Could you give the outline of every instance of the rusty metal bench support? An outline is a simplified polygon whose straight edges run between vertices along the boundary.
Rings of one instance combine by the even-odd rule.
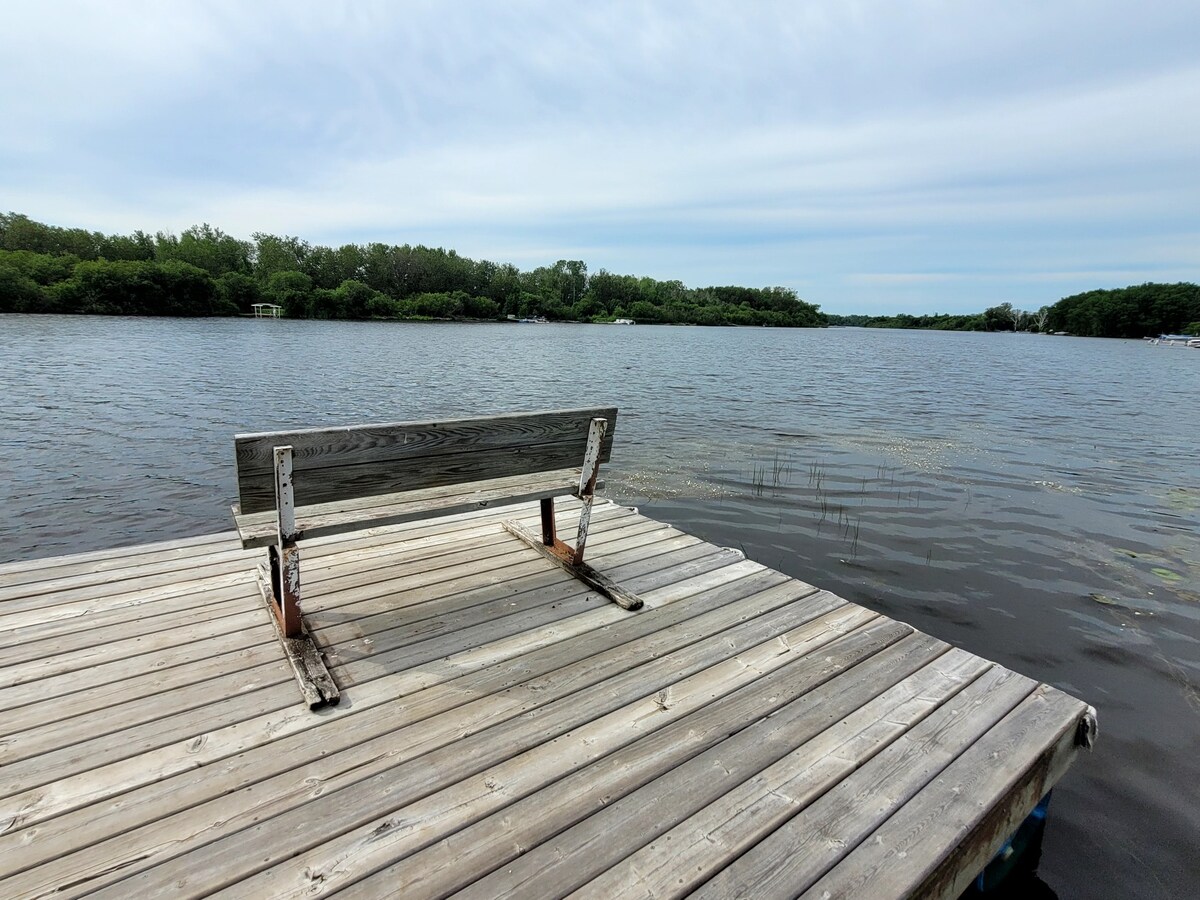
[[[277,632],[303,696],[311,708],[338,703],[340,695],[319,651],[303,624],[301,608],[299,533],[296,528],[294,493],[292,479],[292,446],[274,447],[276,506],[278,513],[278,542],[269,548],[269,571],[260,570],[259,581],[264,600],[273,613]]]
[[[595,417],[591,423],[577,494],[582,503],[575,545],[571,547],[557,537],[554,504],[554,498],[541,500],[541,540],[520,524],[511,520],[504,523],[505,529],[537,550],[580,580],[626,609],[635,610],[641,608],[643,601],[583,562],[600,461],[600,449],[607,427],[607,420]]]

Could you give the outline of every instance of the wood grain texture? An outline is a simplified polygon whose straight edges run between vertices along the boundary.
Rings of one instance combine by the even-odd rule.
[[[887,647],[857,663],[863,678],[857,690],[833,689],[832,676],[818,668],[787,667],[776,676],[760,678],[749,687],[709,704],[702,711],[641,738],[624,753],[605,758],[371,876],[361,885],[350,888],[348,896],[375,894],[387,880],[402,888],[437,893],[465,890],[464,896],[562,896],[621,859],[631,842],[649,840],[788,750],[865,703],[887,684],[903,678],[945,652],[946,646],[918,634]],[[865,610],[847,604],[816,620],[835,629],[853,630],[875,617]],[[780,635],[798,656],[821,651],[809,628]],[[523,851],[517,865],[504,865],[491,880],[483,877]],[[568,840],[559,833],[578,823]],[[621,843],[611,841],[612,833],[628,836]]]
[[[597,503],[589,521],[588,563],[646,601],[633,615],[533,555],[502,527],[506,519],[539,528],[537,502],[310,539],[304,546],[306,620],[344,697],[341,705],[312,712],[303,707],[252,574],[259,557],[231,534],[50,560],[0,571],[0,707],[5,710],[0,763],[0,896],[299,895],[512,897],[670,895],[691,890],[764,896],[811,890],[836,896],[953,895],[1019,816],[1070,765],[1083,704],[867,610],[621,507]],[[556,502],[560,527],[574,529],[582,504],[566,498]]]
[[[814,798],[804,783],[789,787],[740,811],[713,831],[714,844],[728,853],[736,848],[742,851],[730,864],[719,869],[711,867],[700,875],[712,874],[694,893],[698,899],[748,895],[765,898],[792,897],[804,892],[973,743],[1028,696],[1036,685],[1028,679],[995,667],[822,795]],[[802,799],[794,797],[795,790],[802,791]]]
[[[451,418],[435,421],[413,421],[237,434],[235,438],[236,465],[248,473],[265,474],[273,469],[272,448],[291,444],[296,464],[304,468],[316,468],[402,458],[406,456],[428,456],[578,439],[582,456],[592,418],[607,418],[610,437],[615,425],[616,407],[590,407],[563,410],[519,412],[491,416]]]
[[[565,620],[547,622],[544,617],[499,629],[487,623],[441,639],[424,642],[420,655],[406,651],[414,667],[404,671],[381,665],[352,693],[354,710],[363,710],[401,696],[520,658],[524,660],[554,649],[583,655],[600,633],[621,633],[635,625],[622,610],[606,604]],[[326,718],[314,718],[305,711],[290,708],[279,711],[256,711],[256,717],[227,727],[206,731],[195,740],[173,744],[133,760],[112,764],[98,772],[58,778],[51,788],[39,788],[19,794],[0,806],[0,822],[9,814],[16,821],[32,824],[103,799],[111,792],[123,792],[247,750],[264,741],[278,739],[320,725]],[[658,605],[670,604],[644,627],[673,620],[677,610],[694,610],[689,598],[719,606],[766,591],[766,596],[779,596],[777,603],[812,593],[815,589],[762,569],[747,572],[743,565],[722,578],[707,574],[673,582],[668,559],[659,570],[644,575],[643,589],[653,591]],[[738,610],[739,620],[756,614],[754,604],[747,604]],[[270,626],[264,621],[264,639],[270,640]],[[338,677],[345,677],[350,668],[341,666]],[[176,786],[170,802],[175,802],[180,789]]]
[[[431,882],[463,884],[462,899],[562,897],[622,862],[633,847],[646,845],[750,780],[770,777],[782,784],[783,761],[792,756],[792,768],[808,766],[808,778],[831,785],[862,761],[853,753],[901,733],[988,668],[991,664],[917,634],[860,663],[850,686],[835,680],[816,688],[682,763],[677,758],[659,772],[642,762],[643,754],[620,761],[619,783],[609,787],[601,767],[578,775],[597,779],[597,790],[588,792],[591,804],[576,802],[573,809],[560,809],[541,802],[544,792],[531,799],[531,813],[526,819],[516,808],[503,812],[512,841],[504,841],[507,831],[491,819],[452,836],[423,854]],[[649,893],[670,888],[672,872],[663,872],[661,879],[648,864],[651,849],[613,873],[638,872],[638,887]],[[679,868],[687,868],[683,856],[706,860],[711,848],[701,832],[681,829],[672,848]],[[441,868],[432,858],[445,847],[458,853],[455,865]],[[627,841],[613,842],[611,834],[630,835]],[[556,834],[560,822],[578,823]]]
[[[427,747],[449,746],[457,737],[487,728],[522,710],[530,711],[586,687],[603,684],[609,676],[675,648],[704,641],[716,630],[750,621],[765,610],[779,610],[797,599],[796,586],[777,584],[758,595],[742,594],[745,606],[726,597],[719,609],[699,613],[700,605],[683,603],[662,612],[673,624],[655,631],[648,620],[625,616],[602,635],[591,635],[567,643],[596,650],[609,644],[610,650],[590,657],[566,646],[547,647],[524,658],[537,663],[542,675],[514,686],[504,670],[484,670],[459,684],[448,684],[406,700],[404,718],[397,724],[394,709],[381,708],[345,724],[335,735],[299,734],[234,766],[228,765],[207,770],[216,799],[202,808],[193,807],[170,822],[158,821],[147,827],[159,841],[181,829],[177,840],[193,843],[211,839],[211,828],[233,828],[259,819],[271,808],[281,811],[308,802],[313,783],[327,796],[344,780],[353,783],[372,771],[394,765],[406,742],[421,739]],[[107,847],[101,852],[86,855],[106,873],[121,850]],[[436,734],[433,721],[406,734],[396,729],[413,722],[429,720],[434,715],[445,734],[433,744],[426,743]],[[804,614],[812,616],[845,603],[827,595]],[[123,799],[121,820],[126,828],[138,805]],[[121,866],[126,875],[158,860],[131,860]],[[165,787],[158,782],[145,788],[162,806]],[[234,792],[229,779],[234,771],[245,779],[243,792]],[[294,772],[287,761],[298,758],[312,761]],[[263,766],[270,766],[276,777],[270,782],[262,782]],[[270,807],[246,799],[265,795],[273,797]],[[168,791],[166,801],[179,805],[179,789]],[[641,638],[621,643],[621,638],[652,629]],[[212,823],[197,830],[197,821]],[[30,848],[23,846],[16,851],[27,854]]]
[[[593,417],[607,420],[607,432],[601,445],[600,462],[610,459],[617,410],[612,407],[530,413],[434,422],[414,422],[235,436],[239,499],[242,515],[274,509],[275,496],[271,454],[275,446],[292,445],[297,503],[302,505],[548,471],[581,466]]]
[[[417,765],[401,766],[343,792],[339,812],[325,816],[323,834],[310,834],[312,851],[283,866],[240,880],[232,894],[243,897],[318,895],[337,889],[380,858],[436,833],[439,817],[425,804],[407,810],[435,788],[442,795],[432,801],[452,814],[487,809],[486,799],[512,799],[522,794],[521,774],[529,776],[532,786],[552,780],[598,756],[616,750],[633,737],[664,726],[776,670],[794,657],[778,653],[777,637],[789,611],[785,609],[737,627],[727,636],[715,637],[611,677],[597,687],[551,704],[537,716],[526,715],[456,742],[454,746],[426,755]],[[825,653],[814,652],[808,664],[826,676],[912,631],[890,622],[876,628],[869,625],[842,638],[826,632]],[[245,871],[248,862],[260,867],[264,854],[246,855],[244,845],[231,841],[212,855],[200,850],[208,872]],[[211,876],[167,865],[146,880],[131,879],[127,885],[137,890],[186,878],[192,889],[208,890]],[[303,809],[250,830],[265,833],[309,818]],[[772,679],[777,690],[785,678]],[[421,826],[429,820],[433,832]]]
[[[452,483],[416,491],[386,492],[365,495],[336,490],[328,491],[326,501],[298,508],[296,524],[301,537],[309,538],[333,535],[360,530],[367,524],[378,527],[426,519],[434,515],[451,515],[486,507],[513,504],[568,494],[579,475],[579,468],[574,468],[471,481],[464,470],[463,476]],[[268,546],[276,539],[277,525],[273,511],[266,513],[235,514],[235,521],[245,548]]]
[[[627,610],[634,611],[641,609],[643,605],[643,600],[624,587],[586,563],[566,559],[564,554],[556,551],[560,542],[556,542],[556,548],[550,548],[543,544],[539,536],[515,521],[508,521],[504,523],[505,529],[537,552],[544,558]],[[586,520],[590,511],[590,504],[585,506],[580,535],[580,539],[586,539]],[[577,556],[581,548],[580,544],[575,549]]]
[[[957,899],[967,887],[975,872],[980,872],[1063,773],[1079,750],[1074,737],[1080,719],[1086,712],[1086,705],[1044,684],[985,734],[806,893],[810,897],[903,896]]]
[[[264,718],[251,729],[263,738],[247,741],[245,727],[208,735],[202,746],[190,754],[159,754],[148,763],[159,774],[131,787],[131,770],[113,771],[108,779],[131,789],[110,806],[94,805],[50,819],[28,833],[0,835],[0,852],[16,871],[31,870],[30,875],[14,883],[22,890],[47,890],[48,878],[119,880],[120,873],[137,871],[145,855],[145,841],[167,842],[183,851],[230,817],[249,810],[238,790],[259,784],[259,793],[274,796],[269,779],[303,765],[285,785],[300,777],[310,784],[323,785],[330,771],[353,771],[364,761],[387,752],[390,733],[397,728],[394,697],[406,695],[402,722],[415,722],[507,688],[523,676],[534,696],[557,687],[568,690],[600,681],[625,659],[655,656],[786,604],[804,600],[813,616],[843,604],[831,595],[819,596],[779,575],[764,576],[731,589],[697,596],[660,609],[654,617],[631,617],[609,604],[596,611],[612,621],[580,633],[533,645],[521,657],[518,671],[494,663],[508,652],[501,646],[483,646],[471,652],[478,662],[463,657],[439,678],[431,665],[379,679],[353,691],[354,708],[342,706],[319,718],[294,712]],[[198,755],[205,766],[197,771],[183,764]],[[325,760],[335,760],[337,768],[322,769]],[[148,823],[127,834],[133,822]]]

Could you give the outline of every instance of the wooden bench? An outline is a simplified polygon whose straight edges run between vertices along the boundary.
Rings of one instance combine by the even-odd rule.
[[[503,527],[588,584],[628,609],[637,609],[642,602],[582,562],[600,463],[610,459],[617,410],[613,407],[510,414],[501,416],[236,435],[235,444],[239,502],[232,509],[243,547],[268,547],[268,557],[259,569],[264,598],[276,615],[279,633],[310,707],[337,702],[338,692],[304,626],[301,611],[299,540],[532,500],[541,500],[541,535],[535,535],[513,521]],[[562,542],[556,534],[554,497],[572,495],[583,501],[574,547]]]

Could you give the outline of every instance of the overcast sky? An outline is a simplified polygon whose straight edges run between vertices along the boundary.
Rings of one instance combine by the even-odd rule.
[[[1007,300],[1031,309],[1084,289],[1200,277],[1200,2],[1176,2],[950,2],[491,2],[52,2],[6,3],[0,39],[0,207],[52,223],[111,232],[174,230],[206,221],[242,238],[258,231],[297,235],[316,243],[419,243],[530,268],[568,257],[609,271],[706,284],[785,285],[831,312],[972,311]]]

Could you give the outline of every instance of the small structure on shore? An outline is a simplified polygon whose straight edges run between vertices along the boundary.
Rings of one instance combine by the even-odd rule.
[[[264,303],[254,303],[252,306],[255,318],[280,318],[282,307],[276,304]]]

